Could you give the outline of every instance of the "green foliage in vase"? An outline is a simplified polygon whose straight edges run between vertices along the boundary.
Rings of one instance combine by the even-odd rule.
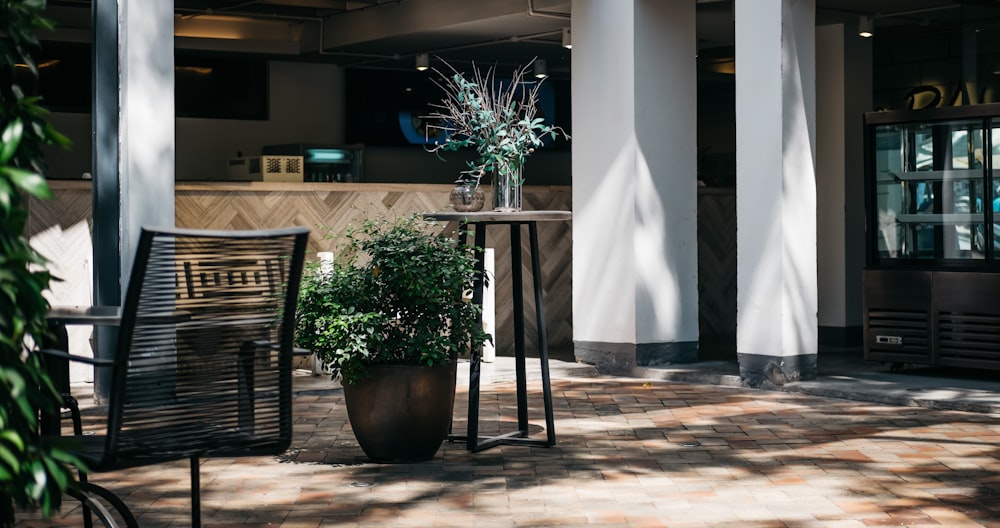
[[[37,69],[31,54],[39,46],[36,31],[52,28],[44,18],[45,0],[0,0],[0,51],[0,131],[0,256],[0,526],[14,526],[14,505],[22,507],[40,507],[47,516],[59,507],[63,492],[75,482],[70,465],[79,462],[58,444],[44,442],[38,432],[38,410],[56,411],[60,397],[50,381],[39,357],[26,348],[26,343],[39,342],[46,329],[47,302],[41,293],[49,287],[50,275],[44,268],[45,260],[31,246],[24,234],[28,215],[25,199],[29,196],[45,199],[52,195],[42,174],[42,146],[48,144],[68,145],[68,140],[51,127],[37,97],[28,97],[14,81],[16,70],[26,70],[37,76]]]
[[[438,77],[435,83],[446,93],[440,103],[431,104],[433,111],[425,117],[431,120],[427,130],[437,130],[443,138],[426,149],[437,154],[473,146],[479,156],[463,174],[461,181],[478,183],[485,174],[519,175],[526,158],[542,146],[545,138],[569,137],[559,126],[545,124],[544,118],[538,116],[538,96],[543,80],[526,80],[532,63],[515,69],[509,81],[497,80],[493,66],[484,72],[474,67],[471,79],[446,63],[450,73],[434,70]],[[524,182],[519,180],[511,183],[518,186]]]
[[[490,339],[481,326],[481,307],[464,299],[462,294],[472,290],[477,273],[471,248],[460,246],[455,239],[433,231],[437,226],[413,216],[393,220],[367,218],[360,226],[348,229],[332,264],[310,262],[302,282],[296,317],[296,345],[313,351],[325,366],[345,383],[356,383],[368,376],[368,367],[378,365],[431,365],[447,363]]]

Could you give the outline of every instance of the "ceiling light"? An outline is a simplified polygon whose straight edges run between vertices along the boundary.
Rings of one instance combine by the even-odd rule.
[[[569,28],[562,28],[562,46],[567,49],[572,49],[571,29]]]
[[[537,59],[534,63],[534,76],[539,79],[543,79],[548,77],[546,61],[543,59]]]
[[[874,34],[874,17],[870,15],[863,15],[859,17],[858,28],[858,35],[865,38],[871,38]]]
[[[429,67],[429,57],[427,53],[421,53],[416,55],[416,69],[419,71],[426,71]]]

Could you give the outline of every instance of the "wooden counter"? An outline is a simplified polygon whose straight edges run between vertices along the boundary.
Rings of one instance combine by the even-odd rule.
[[[177,227],[213,229],[260,229],[298,225],[312,228],[309,258],[315,258],[315,251],[332,251],[338,240],[326,238],[328,233],[335,235],[365,216],[389,215],[393,216],[449,210],[448,197],[453,185],[416,184],[222,182],[178,182],[175,187],[175,222]],[[51,270],[66,281],[53,284],[50,300],[53,304],[90,304],[91,237],[91,181],[51,181],[55,199],[48,201],[30,200],[28,232],[36,249],[52,261]],[[571,275],[571,222],[546,222],[539,225],[539,243],[542,259],[546,317],[550,348],[572,350]],[[571,188],[566,186],[527,186],[524,190],[524,209],[529,210],[571,210]],[[489,236],[488,240],[498,242],[494,248],[497,267],[497,296],[510,295],[509,245],[507,236]],[[512,315],[509,303],[497,303],[497,352],[503,354],[512,351]],[[525,299],[529,304],[526,314],[533,313],[533,294],[530,280],[526,280]],[[526,336],[535,335],[533,317],[527,317]],[[528,351],[537,346],[529,336]],[[453,230],[457,226],[453,223],[444,227]],[[489,229],[507,229],[501,225]]]

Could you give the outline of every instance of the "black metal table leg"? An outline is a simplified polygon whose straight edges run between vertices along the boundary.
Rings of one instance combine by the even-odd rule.
[[[528,224],[532,240],[531,251],[532,273],[535,287],[536,317],[541,323],[539,327],[539,339],[546,339],[543,308],[539,302],[541,295],[541,275],[537,247],[537,233],[535,222],[510,222],[512,296],[516,381],[517,414],[518,426],[517,430],[490,437],[480,437],[478,430],[480,397],[481,347],[476,347],[471,353],[469,399],[467,434],[464,438],[459,436],[449,437],[451,441],[465,441],[468,450],[476,452],[500,445],[524,445],[549,447],[555,444],[554,421],[552,407],[547,342],[540,341],[540,357],[543,385],[543,394],[546,422],[546,440],[527,438],[529,432],[525,338],[524,333],[524,307],[521,232],[522,225]],[[477,223],[475,229],[476,270],[482,273],[486,223]],[[482,306],[483,285],[478,278],[472,301]]]
[[[516,430],[494,436],[479,437],[479,418],[482,348],[477,346],[471,351],[467,431],[465,436],[449,435],[449,442],[465,442],[468,450],[476,452],[500,445],[517,445],[550,447],[556,444],[546,328],[542,298],[541,271],[538,249],[537,221],[570,220],[570,213],[566,211],[528,211],[512,213],[484,212],[480,213],[425,213],[425,218],[437,220],[458,221],[460,225],[458,237],[461,244],[466,244],[469,224],[475,224],[474,250],[478,275],[474,288],[472,301],[482,307],[484,285],[483,276],[487,225],[508,225],[510,229],[512,294],[518,425]],[[531,267],[533,283],[545,419],[546,435],[545,440],[529,438],[528,406],[525,339],[524,332],[523,257],[521,228],[526,224],[529,229]]]
[[[528,409],[527,399],[525,345],[524,332],[523,283],[521,239],[521,224],[510,224],[511,264],[513,315],[515,355],[517,410],[519,436],[528,436]]]
[[[537,224],[533,222],[528,224],[535,304],[535,310],[538,339],[540,366],[542,379],[543,400],[546,426],[547,445],[551,446],[556,443],[549,365],[547,332],[544,314],[540,261],[538,253]]]

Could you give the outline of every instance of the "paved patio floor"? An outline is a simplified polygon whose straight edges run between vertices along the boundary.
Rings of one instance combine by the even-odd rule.
[[[291,450],[277,457],[204,460],[202,467],[203,523],[210,527],[542,527],[546,526],[669,527],[733,526],[737,527],[1000,526],[1000,415],[860,402],[806,394],[658,380],[586,376],[557,369],[553,381],[557,442],[554,448],[506,446],[469,454],[462,444],[445,444],[432,462],[403,465],[370,464],[353,438],[340,390],[313,376],[300,377],[295,402],[295,437]],[[91,480],[119,493],[145,527],[189,526],[188,466],[183,463],[93,475]],[[514,383],[500,378],[482,387],[482,429],[510,429],[515,422]],[[25,512],[17,526],[81,526],[75,504],[67,503],[62,515],[47,521]],[[537,380],[529,382],[534,424],[543,424]],[[467,391],[460,383],[455,428],[463,428]]]

